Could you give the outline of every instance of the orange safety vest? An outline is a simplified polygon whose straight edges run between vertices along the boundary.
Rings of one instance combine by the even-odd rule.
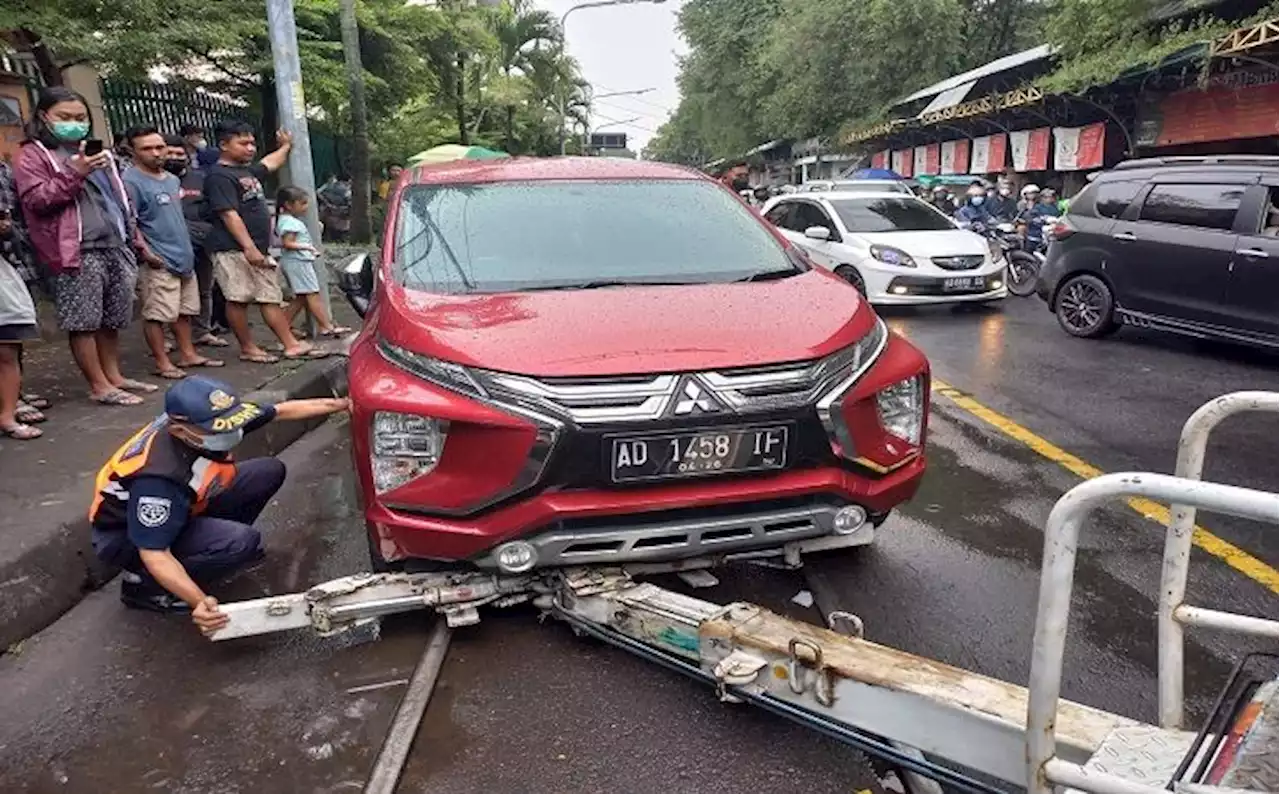
[[[102,527],[125,527],[128,519],[129,484],[132,479],[141,476],[157,476],[185,486],[193,496],[190,515],[198,515],[206,509],[208,500],[229,488],[235,475],[236,468],[229,455],[221,460],[212,459],[175,438],[167,430],[167,418],[161,416],[135,434],[119,448],[99,471],[95,483],[95,495],[89,511],[90,523]]]

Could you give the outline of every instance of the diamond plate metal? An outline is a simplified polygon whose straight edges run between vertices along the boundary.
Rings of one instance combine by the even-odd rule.
[[[1147,726],[1117,728],[1110,733],[1085,765],[1087,770],[1110,774],[1135,783],[1162,789],[1168,782],[1192,744],[1196,735],[1189,732],[1168,730]]]
[[[1275,792],[1280,789],[1280,773],[1277,768],[1277,755],[1280,748],[1280,708],[1277,701],[1278,692],[1277,683],[1273,681],[1263,685],[1253,700],[1263,702],[1261,714],[1249,729],[1220,785],[1225,787],[1267,792]]]

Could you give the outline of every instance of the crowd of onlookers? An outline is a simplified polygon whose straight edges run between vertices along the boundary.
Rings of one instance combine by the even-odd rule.
[[[337,337],[350,331],[333,324],[320,297],[315,261],[320,252],[303,220],[311,197],[292,186],[280,189],[273,216],[262,181],[284,164],[292,141],[286,132],[277,133],[278,148],[258,160],[254,127],[244,121],[221,121],[207,140],[204,130],[190,125],[171,135],[146,125],[128,129],[114,152],[96,138],[87,104],[81,96],[61,86],[42,90],[12,166],[0,159],[0,434],[19,441],[38,438],[49,400],[22,390],[22,344],[40,336],[33,291],[51,297],[58,326],[67,334],[73,358],[86,383],[90,400],[106,406],[136,405],[159,384],[126,375],[120,367],[119,334],[133,324],[138,301],[146,343],[154,362],[153,379],[180,380],[193,368],[219,368],[226,362],[200,351],[228,347],[227,330],[235,339],[241,360],[268,365],[281,359],[323,358],[328,352],[291,326],[302,312],[310,313],[321,336]],[[277,341],[278,354],[259,346],[251,335],[248,312],[254,304]],[[283,303],[282,276],[295,298]]]

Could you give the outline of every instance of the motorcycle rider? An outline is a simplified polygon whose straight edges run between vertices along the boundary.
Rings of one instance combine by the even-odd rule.
[[[1029,183],[1022,188],[1020,192],[1021,199],[1017,205],[1017,211],[1019,216],[1036,205],[1040,191],[1039,187],[1033,183]]]
[[[1029,247],[1034,249],[1040,247],[1044,244],[1043,226],[1052,219],[1059,217],[1059,212],[1055,192],[1048,187],[1039,192],[1037,201],[1019,214],[1019,219],[1027,224],[1026,239]]]
[[[960,222],[964,228],[968,228],[974,231],[981,232],[992,223],[992,218],[986,206],[986,193],[985,189],[980,181],[976,181],[969,186],[965,204],[958,209],[955,214],[956,220]]]
[[[1011,187],[1007,182],[1001,181],[996,188],[988,193],[986,208],[993,219],[998,222],[1012,222],[1018,215],[1017,201],[1013,196]]]
[[[949,191],[945,186],[937,185],[932,190],[930,202],[937,209],[941,212],[949,216],[955,213],[957,206]]]

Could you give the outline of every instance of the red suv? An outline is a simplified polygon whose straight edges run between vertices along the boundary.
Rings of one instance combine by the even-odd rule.
[[[736,558],[804,553],[867,543],[890,510],[913,494],[924,471],[923,447],[929,390],[927,361],[913,346],[891,333],[851,285],[817,268],[722,185],[692,171],[669,165],[608,158],[557,158],[455,163],[407,171],[391,200],[381,257],[359,256],[343,268],[343,287],[367,320],[349,358],[353,443],[375,568],[425,569],[463,563],[513,573],[549,566],[658,563],[641,571],[705,566]]]

